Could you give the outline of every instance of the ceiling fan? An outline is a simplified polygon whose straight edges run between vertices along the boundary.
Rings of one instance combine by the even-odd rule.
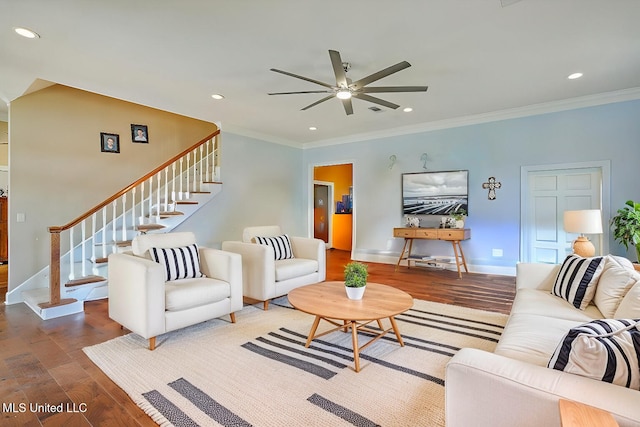
[[[335,85],[330,84],[288,72],[272,68],[271,71],[286,75],[320,85],[327,89],[324,90],[270,93],[268,95],[282,95],[297,94],[320,93],[328,93],[329,95],[303,108],[303,111],[315,106],[332,98],[336,97],[340,99],[347,115],[353,114],[352,97],[384,106],[392,109],[396,109],[400,106],[390,102],[379,98],[368,95],[368,93],[413,92],[427,91],[428,86],[417,86],[367,87],[367,85],[411,66],[406,60],[379,71],[354,82],[346,76],[346,72],[350,69],[350,64],[342,61],[339,51],[329,50],[330,57],[336,81]]]

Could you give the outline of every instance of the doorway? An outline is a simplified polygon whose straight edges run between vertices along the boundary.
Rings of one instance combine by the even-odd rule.
[[[312,173],[313,191],[312,222],[314,236],[327,242],[327,247],[351,252],[353,247],[353,217],[354,209],[353,186],[353,163],[347,163],[322,166],[313,166]],[[328,192],[326,201],[322,199]],[[329,232],[325,241],[325,232]]]
[[[608,228],[605,221],[609,216],[610,166],[608,161],[585,163],[523,167],[521,173],[521,258],[522,262],[559,263],[571,252],[571,242],[578,236],[564,231],[563,220],[565,210],[601,209],[603,219],[603,234],[587,236],[595,246],[597,254],[608,253]]]
[[[314,225],[314,238],[322,240],[326,243],[327,248],[331,248],[332,237],[331,228],[332,223],[331,218],[332,215],[331,208],[333,197],[333,183],[314,180],[314,207],[313,211]]]

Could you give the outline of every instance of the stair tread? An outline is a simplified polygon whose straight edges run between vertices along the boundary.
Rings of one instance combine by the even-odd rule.
[[[96,264],[108,263],[108,257],[99,257],[101,258],[96,258],[93,262]]]
[[[131,246],[132,241],[130,240],[126,240],[128,241],[120,241],[116,243],[116,246],[119,247],[126,247]]]
[[[197,204],[200,202],[188,200],[179,200],[181,201],[177,201],[174,203],[181,204]]]
[[[209,191],[194,191],[190,192],[190,194],[211,194],[211,192]]]
[[[202,183],[207,184],[222,184],[222,182],[220,181],[205,181]]]
[[[179,211],[167,211],[165,212],[161,212],[158,214],[162,217],[163,216],[177,216],[184,215],[184,213]]]
[[[75,303],[77,302],[77,300],[73,298],[64,298],[66,299],[61,299],[59,303],[57,304],[52,304],[51,302],[47,302],[39,303],[38,306],[43,309],[55,307]]]
[[[85,276],[81,278],[68,281],[69,282],[65,283],[65,287],[70,287],[83,285],[93,283],[104,281],[108,280],[107,279],[101,276],[93,275],[88,275],[90,276]]]
[[[157,230],[162,229],[167,227],[165,225],[159,224],[151,223],[153,224],[144,224],[136,226],[136,229],[139,230]]]

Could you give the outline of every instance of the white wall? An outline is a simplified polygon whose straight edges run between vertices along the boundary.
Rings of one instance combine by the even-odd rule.
[[[302,150],[225,132],[222,128],[221,139],[221,176],[223,184],[221,193],[181,225],[175,231],[192,231],[196,233],[199,244],[218,248],[223,240],[241,240],[243,227],[261,225],[280,225],[283,231],[291,235],[307,236],[306,225],[307,212],[303,203],[304,185],[302,166]]]

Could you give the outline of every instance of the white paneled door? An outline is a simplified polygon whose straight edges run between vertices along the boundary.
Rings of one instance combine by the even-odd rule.
[[[599,209],[603,210],[604,222],[608,216],[608,204],[603,202],[603,191],[605,184],[602,166],[572,167],[576,164],[554,167],[523,167],[522,178],[522,227],[521,258],[523,262],[558,263],[572,252],[571,244],[578,234],[565,232],[563,226],[563,216],[565,210]],[[596,254],[603,254],[603,235],[587,235],[596,248]],[[608,168],[604,167],[604,175],[608,175]],[[603,222],[603,229],[607,229],[607,224]]]

